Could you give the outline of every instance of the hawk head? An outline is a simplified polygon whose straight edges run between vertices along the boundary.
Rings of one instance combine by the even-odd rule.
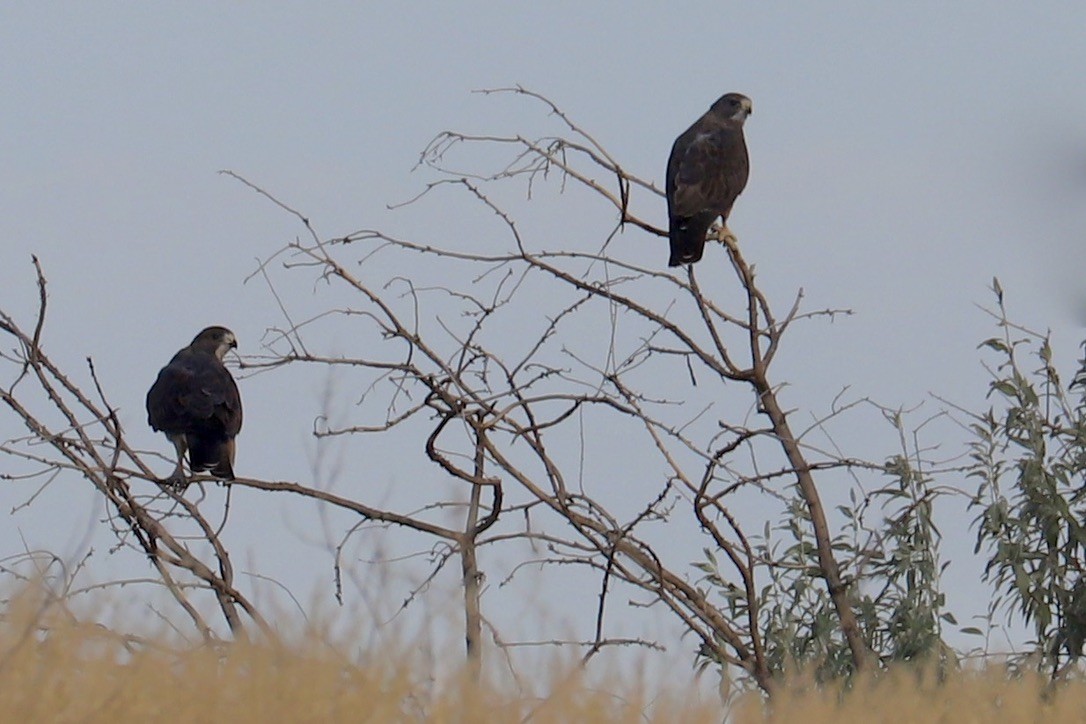
[[[232,331],[222,326],[213,326],[203,329],[193,340],[189,348],[211,352],[218,359],[222,361],[228,351],[237,347],[236,337]]]
[[[753,111],[751,99],[743,94],[735,93],[728,93],[721,97],[711,106],[710,111],[716,115],[743,123],[746,119]]]

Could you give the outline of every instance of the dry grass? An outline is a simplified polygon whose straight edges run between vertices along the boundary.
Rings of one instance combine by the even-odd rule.
[[[268,722],[287,721],[412,722],[560,722],[661,721],[720,722],[722,709],[716,704],[700,706],[668,696],[650,705],[646,688],[633,681],[610,687],[588,686],[570,667],[558,666],[540,675],[537,690],[550,692],[546,698],[515,693],[510,687],[472,685],[455,673],[435,677],[432,665],[419,663],[409,652],[362,652],[339,637],[333,645],[323,634],[297,636],[291,644],[237,642],[222,646],[185,645],[168,635],[137,640],[126,639],[99,625],[80,623],[67,610],[35,593],[23,593],[9,600],[0,619],[0,721],[105,721]]]
[[[740,703],[735,721],[739,724],[759,722],[832,722],[842,724],[877,722],[884,724],[927,722],[944,722],[956,724],[1003,722],[1086,722],[1086,682],[1078,681],[1050,690],[1039,677],[1010,679],[994,667],[989,671],[957,674],[949,683],[938,684],[932,676],[920,676],[914,671],[902,669],[859,684],[846,696],[839,696],[836,691],[820,690],[798,681],[783,689],[770,706],[753,696]]]
[[[591,686],[564,666],[539,674],[539,690],[549,692],[546,698],[518,695],[510,687],[469,685],[454,675],[436,681],[431,672],[397,652],[369,652],[377,663],[363,664],[315,634],[290,645],[239,643],[218,647],[178,645],[166,638],[134,644],[97,625],[80,624],[61,607],[45,605],[40,597],[23,594],[10,601],[0,623],[0,716],[5,720],[56,721],[229,721],[233,723],[278,721],[427,722],[722,722],[726,717],[721,706],[694,691],[653,692],[641,681],[617,680]],[[1046,699],[1042,682],[1031,679],[1010,681],[994,672],[958,676],[951,685],[941,685],[903,670],[855,687],[847,697],[814,688],[798,677],[769,707],[753,695],[739,701],[729,720],[744,724],[751,722],[1053,722],[1086,720],[1086,684],[1068,684]]]
[[[31,641],[6,652],[0,672],[0,715],[6,720],[57,721],[228,721],[233,723],[284,721],[342,721],[519,722],[534,711],[533,722],[641,721],[646,702],[630,692],[627,698],[584,687],[574,679],[558,685],[548,700],[513,697],[486,687],[467,685],[457,678],[440,685],[417,676],[409,667],[397,664],[391,655],[385,666],[357,666],[336,655],[331,647],[319,645],[290,650],[260,645],[234,644],[218,652],[206,647],[189,650],[143,650],[121,663],[112,655],[87,655],[88,633],[69,630],[42,642]],[[709,710],[698,712],[688,708],[680,714],[682,721],[719,721],[719,714]],[[659,715],[655,721],[670,721],[670,717]]]

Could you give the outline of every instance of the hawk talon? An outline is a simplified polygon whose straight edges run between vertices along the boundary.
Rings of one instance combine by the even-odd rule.
[[[738,244],[738,237],[725,225],[723,226],[718,226],[713,229],[712,237],[723,245],[727,246],[730,244]]]
[[[187,489],[189,483],[188,479],[183,476],[176,476],[172,475],[157,481],[160,486],[172,489],[176,492],[182,492]]]

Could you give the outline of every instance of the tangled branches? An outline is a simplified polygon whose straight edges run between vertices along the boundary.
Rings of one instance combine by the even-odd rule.
[[[305,215],[238,174],[226,172],[295,217],[304,234],[261,263],[255,275],[267,281],[284,320],[270,327],[264,353],[244,359],[242,368],[274,374],[285,366],[341,370],[359,404],[350,425],[334,426],[319,417],[317,437],[381,436],[389,447],[411,447],[466,491],[463,525],[445,525],[429,515],[399,513],[297,482],[238,478],[233,485],[305,497],[446,545],[438,566],[460,559],[469,658],[479,672],[485,614],[481,554],[527,543],[534,553],[509,570],[505,581],[545,564],[572,565],[595,573],[591,634],[578,640],[586,661],[609,645],[661,646],[660,641],[611,633],[611,601],[621,595],[636,609],[664,609],[698,640],[701,659],[736,671],[768,692],[789,660],[841,660],[843,671],[873,666],[885,621],[861,621],[856,612],[891,605],[885,593],[873,603],[862,590],[871,573],[871,541],[882,535],[857,526],[846,556],[823,503],[819,476],[885,468],[813,446],[793,424],[770,372],[788,329],[798,321],[842,312],[802,310],[802,293],[779,315],[758,285],[753,267],[732,239],[708,254],[698,267],[675,273],[661,269],[664,232],[631,210],[641,203],[658,202],[656,186],[624,169],[605,148],[545,97],[518,88],[499,90],[538,102],[557,119],[560,132],[544,138],[442,132],[422,153],[420,164],[439,177],[403,207],[419,216],[437,195],[458,210],[432,239],[416,241],[374,229],[323,239]],[[158,487],[141,454],[129,447],[100,387],[93,401],[50,362],[38,339],[45,312],[44,279],[39,273],[43,305],[34,332],[26,333],[8,316],[1,329],[18,342],[22,372],[1,398],[27,424],[32,441],[49,443],[50,456],[10,443],[2,449],[51,470],[71,470],[91,482],[113,506],[117,538],[143,549],[176,599],[204,632],[211,631],[173,579],[182,570],[215,594],[229,627],[241,631],[239,609],[264,630],[268,626],[233,584],[229,555],[192,501]],[[513,187],[541,196],[555,177],[562,191],[579,190],[614,210],[617,219],[602,245],[578,238],[579,226],[554,223],[535,233],[517,221],[504,194]],[[201,560],[173,537],[157,506],[165,501],[201,530],[207,556]],[[287,289],[299,275],[324,290],[325,309],[299,321]],[[457,170],[455,159],[481,146],[506,158],[497,171]],[[33,380],[64,424],[50,426],[19,394]],[[925,498],[921,477],[905,457],[896,477],[913,481],[906,496]],[[774,519],[795,539],[782,553],[770,535]],[[796,623],[833,620],[808,637],[795,634]],[[643,240],[651,243],[653,263],[638,262]],[[468,209],[486,212],[478,227],[468,227]],[[690,551],[705,551],[708,560],[691,568]]]

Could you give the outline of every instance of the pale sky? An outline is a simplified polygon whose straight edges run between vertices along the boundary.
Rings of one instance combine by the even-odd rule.
[[[222,323],[237,332],[243,354],[258,354],[265,329],[282,322],[265,285],[244,279],[266,258],[301,232],[294,220],[217,170],[235,170],[306,214],[326,238],[366,227],[449,241],[473,228],[479,213],[452,198],[392,212],[386,207],[415,195],[434,176],[411,170],[427,142],[442,129],[532,135],[548,122],[537,106],[470,91],[519,84],[547,95],[587,129],[631,172],[660,184],[672,140],[725,91],[742,91],[755,101],[746,129],[753,173],[729,223],[775,304],[782,311],[802,286],[808,308],[851,308],[855,316],[796,328],[788,339],[774,377],[792,384],[786,402],[808,416],[822,413],[842,387],[892,407],[925,404],[920,418],[939,411],[929,392],[979,410],[988,385],[975,347],[995,329],[976,305],[991,306],[991,277],[999,276],[1014,316],[1030,327],[1053,330],[1059,360],[1069,372],[1082,338],[1086,301],[1080,279],[1086,256],[1086,6],[1080,2],[944,2],[776,4],[603,2],[491,3],[8,4],[0,14],[0,305],[29,324],[36,300],[30,254],[39,255],[51,286],[45,350],[85,382],[85,357],[91,356],[131,438],[139,447],[169,450],[166,440],[147,429],[142,400],[158,369],[203,326]],[[366,502],[398,508],[419,470],[436,480],[417,443],[398,450],[369,439],[331,446],[320,466],[310,432],[324,393],[351,385],[311,370],[265,374],[240,381],[247,419],[239,440],[238,475],[331,485]],[[239,567],[281,580],[308,607],[331,609],[329,538],[312,504],[238,492],[226,534]],[[100,577],[150,573],[137,557],[110,556],[99,504],[80,479],[61,479],[31,507],[11,514],[0,535],[0,556],[40,547],[74,559],[92,545]],[[972,549],[971,515],[942,521],[954,580],[948,582],[952,610],[983,608],[976,564],[958,559]],[[629,228],[609,249],[638,264],[667,263],[666,242]],[[878,459],[894,452],[885,436],[847,428],[837,443]],[[370,597],[393,611],[410,586],[407,575],[370,586]],[[550,620],[589,636],[583,613],[543,596]],[[29,486],[4,483],[0,508],[9,510],[30,495]],[[637,212],[665,225],[665,202],[645,196]],[[417,551],[419,543],[389,535],[374,546],[393,552]],[[290,290],[297,305],[322,305],[301,278]],[[483,608],[519,607],[515,593],[494,591]],[[614,220],[607,208],[592,206],[596,228]],[[291,613],[272,585],[258,595]],[[355,391],[333,403],[348,421]],[[580,249],[597,249],[602,238],[569,239]],[[0,413],[2,437],[22,432]],[[681,660],[688,660],[691,642],[672,642]],[[369,274],[405,274],[376,262]],[[501,562],[490,561],[492,581],[502,578]],[[570,233],[564,218],[554,234]]]

